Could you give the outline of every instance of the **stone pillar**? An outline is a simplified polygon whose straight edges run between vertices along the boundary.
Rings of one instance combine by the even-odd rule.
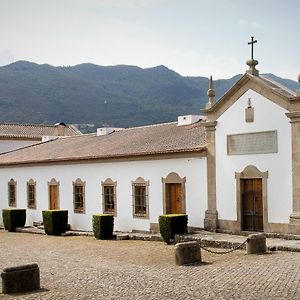
[[[287,113],[287,117],[290,118],[291,127],[292,145],[292,172],[293,204],[293,211],[290,216],[289,225],[289,233],[294,234],[300,234],[300,110],[295,112]]]
[[[215,145],[215,132],[217,121],[210,121],[212,122],[207,121],[204,125],[206,129],[207,153],[207,188],[208,208],[205,213],[204,226],[205,229],[211,231],[216,231],[218,226],[218,213],[216,207],[216,168]]]

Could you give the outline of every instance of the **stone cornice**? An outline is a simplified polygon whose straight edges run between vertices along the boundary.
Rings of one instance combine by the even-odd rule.
[[[206,121],[208,122],[204,122],[203,125],[206,129],[206,131],[215,131],[216,128],[215,128],[217,124],[217,121]]]
[[[290,117],[290,123],[293,123],[300,122],[300,111],[296,111],[292,112],[286,113],[286,115],[289,119]]]

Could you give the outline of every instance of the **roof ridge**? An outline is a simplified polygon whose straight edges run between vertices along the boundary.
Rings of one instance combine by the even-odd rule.
[[[291,94],[292,94],[296,95],[295,91],[294,91],[290,89],[284,85],[271,78],[264,74],[260,75],[261,78],[265,80],[270,82],[271,83],[288,92]]]
[[[178,122],[174,121],[172,122],[168,122],[156,124],[152,124],[139,126],[133,127],[125,128],[122,130],[119,131],[128,130],[136,129],[145,128],[156,127],[166,125],[178,124],[176,123]]]
[[[57,127],[57,125],[53,124],[31,124],[27,123],[23,124],[17,123],[0,123],[0,126],[3,125],[21,126],[26,126],[30,127],[28,126],[37,127]],[[72,126],[72,124],[66,124],[66,127],[68,127]]]

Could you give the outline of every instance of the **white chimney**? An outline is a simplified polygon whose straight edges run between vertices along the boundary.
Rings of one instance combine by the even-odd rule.
[[[189,125],[197,122],[201,120],[205,120],[206,118],[205,116],[201,115],[187,115],[183,116],[178,116],[178,124],[176,125],[180,126]]]
[[[107,135],[116,131],[119,131],[125,128],[120,128],[108,127],[104,127],[102,128],[97,128],[97,136],[100,136]]]
[[[59,136],[42,136],[42,142],[47,142],[51,140],[53,140],[59,138]]]

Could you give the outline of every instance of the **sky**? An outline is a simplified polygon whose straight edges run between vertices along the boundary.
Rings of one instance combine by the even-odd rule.
[[[25,60],[41,64],[47,63],[55,66],[72,65],[89,62],[99,65],[134,65],[145,68],[163,65],[184,76],[213,76],[214,79],[227,78],[246,72],[246,60],[250,58],[250,48],[248,43],[253,35],[258,42],[254,46],[254,58],[260,62],[257,68],[262,73],[272,73],[282,77],[296,80],[300,70],[300,0],[294,0],[0,0],[0,67],[18,60]]]

